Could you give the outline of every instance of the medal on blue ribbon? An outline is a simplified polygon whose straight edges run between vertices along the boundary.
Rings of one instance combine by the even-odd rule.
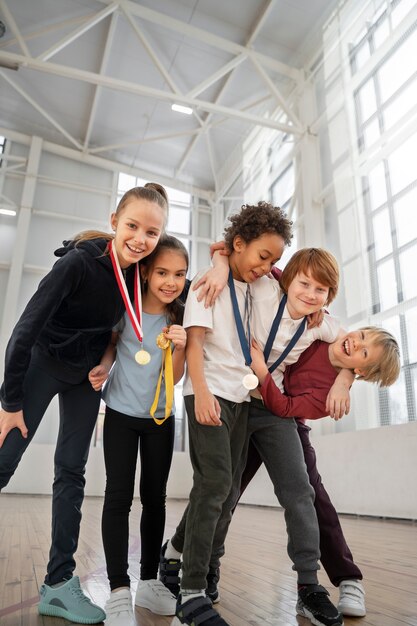
[[[241,347],[245,359],[245,363],[249,368],[252,361],[250,350],[250,319],[249,308],[247,304],[245,304],[245,310],[247,314],[247,334],[246,334],[239,309],[233,277],[231,269],[229,271],[228,284],[229,286],[235,322]],[[243,386],[249,391],[255,389],[259,383],[257,376],[253,373],[249,373],[243,377],[242,382]],[[247,290],[246,298],[250,297]]]

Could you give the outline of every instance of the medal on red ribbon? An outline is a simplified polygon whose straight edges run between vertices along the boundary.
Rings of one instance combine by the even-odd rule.
[[[139,266],[136,262],[135,271],[134,294],[134,308],[130,300],[127,288],[116,252],[115,252],[112,240],[109,243],[109,253],[117,283],[126,308],[127,312],[135,333],[141,346],[140,350],[135,355],[135,359],[138,364],[145,365],[149,362],[151,358],[149,353],[142,348],[143,337],[143,333],[141,325],[142,319],[142,304],[140,280]]]

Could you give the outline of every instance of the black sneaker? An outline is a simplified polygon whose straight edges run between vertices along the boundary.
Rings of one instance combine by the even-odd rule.
[[[218,588],[218,584],[220,576],[219,568],[214,569],[210,568],[206,578],[207,582],[206,593],[207,597],[209,597],[212,603],[219,603],[220,599]]]
[[[161,547],[159,567],[159,579],[177,598],[180,590],[180,579],[179,575],[181,568],[181,559],[169,559],[165,558],[165,554],[168,542],[167,542]]]
[[[296,609],[298,614],[309,619],[316,626],[343,626],[343,619],[342,615],[332,603],[329,599],[329,593],[322,585],[311,584],[300,588],[298,591],[298,599]]]
[[[220,615],[219,613],[212,608],[212,604],[209,598],[205,596],[198,596],[182,603],[182,598],[180,594],[177,600],[176,614],[171,626],[180,626],[184,624],[190,626],[194,626],[198,623],[198,626],[230,626]]]

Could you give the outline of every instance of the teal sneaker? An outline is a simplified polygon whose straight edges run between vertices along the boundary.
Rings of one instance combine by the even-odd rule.
[[[53,587],[43,584],[40,589],[40,602],[38,606],[38,614],[65,618],[73,623],[86,624],[96,624],[104,621],[106,617],[105,612],[98,606],[92,603],[82,590],[78,576],[74,576],[63,585],[59,587]]]

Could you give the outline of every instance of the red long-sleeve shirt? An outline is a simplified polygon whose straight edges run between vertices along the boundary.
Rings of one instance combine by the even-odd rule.
[[[277,415],[283,417],[294,417],[312,419],[317,419],[328,415],[326,408],[326,399],[329,391],[339,372],[331,365],[328,354],[328,343],[317,340],[303,352],[297,362],[286,367],[284,375],[284,387],[287,394],[283,394],[275,384],[269,372],[260,390],[263,400],[268,409]]]

